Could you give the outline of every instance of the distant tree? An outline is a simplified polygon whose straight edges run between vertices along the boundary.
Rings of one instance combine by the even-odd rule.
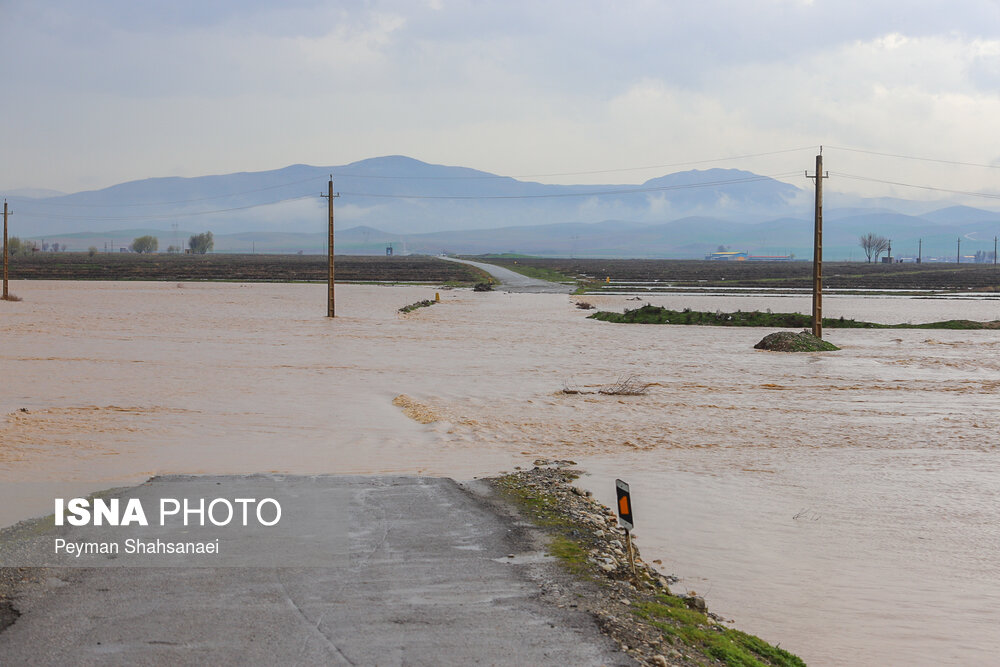
[[[888,249],[889,245],[889,240],[882,236],[872,233],[868,233],[859,237],[859,244],[865,252],[868,261],[870,264],[873,258],[877,262],[880,254]]]
[[[729,247],[721,244],[717,246],[717,252],[727,252],[729,251]]]
[[[189,246],[192,252],[198,254],[204,254],[212,250],[214,246],[214,241],[212,232],[208,231],[200,234],[192,235],[189,240]]]
[[[158,239],[151,235],[146,235],[134,239],[131,245],[132,251],[142,254],[146,254],[154,252],[158,249]]]
[[[98,250],[99,249],[95,246],[90,246],[88,249],[88,256],[93,257],[97,254]]]
[[[865,253],[868,263],[871,262],[877,243],[878,236],[873,233],[867,233],[859,237],[859,244]]]
[[[33,251],[34,247],[33,242],[22,241],[20,237],[8,237],[8,256],[26,255]]]
[[[170,245],[167,249],[168,254],[169,253],[176,253],[180,252],[180,248],[178,246],[174,245]]]
[[[977,263],[992,263],[994,259],[994,255],[993,251],[984,251],[980,250],[975,252],[974,261]]]
[[[884,237],[879,237],[878,243],[875,249],[875,262],[878,262],[880,255],[890,249],[890,240]]]

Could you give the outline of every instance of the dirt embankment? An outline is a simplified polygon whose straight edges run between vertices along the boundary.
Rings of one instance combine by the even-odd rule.
[[[817,337],[808,331],[796,332],[776,332],[766,336],[753,347],[757,349],[782,352],[804,352],[835,351],[841,349],[834,345]]]

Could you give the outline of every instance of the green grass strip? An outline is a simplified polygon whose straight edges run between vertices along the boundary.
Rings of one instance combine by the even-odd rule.
[[[764,327],[789,328],[809,328],[812,324],[812,316],[796,313],[776,313],[756,311],[716,312],[695,311],[688,309],[678,311],[650,305],[646,305],[623,313],[600,311],[588,317],[601,321],[623,323]],[[898,324],[890,325],[842,318],[823,318],[823,328],[919,329],[938,329],[971,330],[1000,328],[1000,321],[982,322],[967,320],[951,320],[919,324]]]

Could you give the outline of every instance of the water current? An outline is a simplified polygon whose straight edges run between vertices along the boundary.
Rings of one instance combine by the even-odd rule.
[[[626,295],[584,297],[440,290],[442,303],[401,316],[397,308],[435,295],[432,287],[338,286],[338,318],[325,319],[325,286],[299,284],[14,282],[11,289],[25,300],[0,306],[0,525],[51,512],[52,495],[135,483],[158,473],[405,473],[470,478],[529,465],[537,458],[570,458],[588,472],[579,482],[610,505],[616,476],[632,485],[638,543],[645,557],[682,579],[676,588],[703,594],[712,610],[817,665],[990,664],[1000,655],[1000,331],[826,330],[841,352],[791,355],[752,350],[769,329],[622,325],[591,321],[573,304],[583,298],[606,310],[639,306]],[[1000,320],[1000,301],[984,298],[933,299],[830,296],[824,314],[891,323],[953,319]],[[677,309],[809,311],[808,296],[648,295],[641,300]],[[644,396],[611,396],[591,392],[630,375],[652,384]]]

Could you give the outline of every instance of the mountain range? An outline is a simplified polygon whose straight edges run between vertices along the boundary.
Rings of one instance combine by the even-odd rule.
[[[634,185],[551,185],[500,176],[468,168],[429,164],[403,156],[388,156],[332,167],[295,165],[278,170],[185,178],[156,178],[124,183],[99,190],[67,194],[39,191],[8,193],[16,217],[11,219],[12,235],[55,242],[72,250],[127,246],[133,237],[149,233],[159,236],[162,246],[184,242],[191,233],[210,229],[216,236],[216,252],[325,252],[326,200],[321,197],[332,174],[339,197],[335,200],[338,253],[382,254],[390,243],[396,252],[467,253],[512,252],[551,256],[701,257],[721,246],[758,255],[793,255],[804,260],[811,257],[813,193],[808,181],[803,188],[767,177],[736,169],[691,170],[665,175]],[[922,238],[924,257],[954,258],[961,238],[961,255],[993,250],[993,238],[1000,230],[1000,212],[955,205],[945,200],[933,202],[883,198],[869,199],[836,193],[828,184],[824,212],[824,256],[829,259],[864,259],[857,237],[871,231],[893,239],[894,255],[914,255]]]

